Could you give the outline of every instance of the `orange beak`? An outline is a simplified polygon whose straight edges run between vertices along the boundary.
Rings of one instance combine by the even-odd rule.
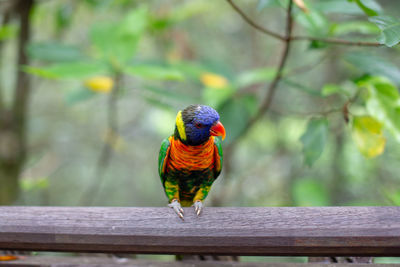
[[[210,130],[210,134],[213,136],[221,136],[222,138],[222,140],[224,140],[226,135],[225,129],[221,122],[219,121],[214,125],[212,126]]]

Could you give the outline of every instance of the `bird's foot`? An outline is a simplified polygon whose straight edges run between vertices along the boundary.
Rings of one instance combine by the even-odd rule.
[[[172,200],[170,204],[167,205],[171,208],[172,208],[181,219],[184,220],[184,215],[183,217],[184,212],[181,206],[181,205],[177,199],[173,199],[175,200]]]
[[[197,215],[198,216],[200,215],[204,207],[202,201],[200,200],[198,200],[194,202],[193,207],[194,205],[195,212]]]

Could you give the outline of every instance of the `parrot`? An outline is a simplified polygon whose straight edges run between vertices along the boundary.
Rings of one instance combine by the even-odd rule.
[[[199,217],[204,207],[203,202],[207,196],[213,183],[221,173],[223,160],[222,141],[226,137],[225,129],[220,120],[218,112],[209,106],[195,104],[197,105],[190,105],[177,113],[174,133],[170,136],[162,141],[159,154],[158,167],[159,174],[164,190],[169,202],[168,206],[172,208],[179,217],[184,221],[184,212],[181,206],[186,207],[193,206],[196,213]]]

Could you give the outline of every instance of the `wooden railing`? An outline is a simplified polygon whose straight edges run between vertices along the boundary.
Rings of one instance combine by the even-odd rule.
[[[196,217],[192,208],[185,208],[185,221],[181,221],[169,208],[76,207],[2,207],[0,209],[0,250],[13,250],[83,252],[177,254],[230,255],[263,255],[274,256],[279,255],[302,256],[400,256],[400,207],[308,207],[218,208],[206,207],[201,217]]]

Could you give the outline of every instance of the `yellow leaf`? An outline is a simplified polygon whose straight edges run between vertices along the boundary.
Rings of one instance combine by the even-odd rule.
[[[369,158],[375,157],[383,153],[385,148],[386,140],[383,134],[382,128],[382,124],[371,116],[356,116],[353,120],[352,135],[353,139],[361,153],[365,156]]]
[[[217,89],[221,89],[225,88],[228,84],[228,80],[224,77],[223,76],[211,73],[203,73],[200,79],[203,84],[208,87],[216,88]]]
[[[85,86],[91,90],[95,92],[107,93],[111,91],[114,83],[112,78],[105,76],[96,76],[85,81]]]
[[[308,9],[305,4],[303,0],[293,0],[294,2],[303,12],[308,13],[309,10]]]

